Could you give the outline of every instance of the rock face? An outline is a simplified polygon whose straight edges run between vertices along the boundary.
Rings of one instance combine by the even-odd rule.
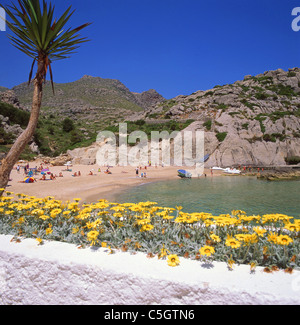
[[[256,76],[246,76],[243,81],[238,81],[231,85],[217,86],[210,90],[204,91],[198,91],[189,96],[179,96],[159,104],[152,108],[138,114],[135,119],[151,120],[154,115],[156,119],[195,120],[186,130],[201,130],[205,132],[205,154],[211,155],[206,165],[209,167],[218,165],[225,167],[237,165],[269,166],[274,165],[286,165],[285,158],[292,156],[300,156],[300,68],[294,68],[287,71],[280,69],[263,73]]]
[[[10,90],[6,90],[5,92],[0,93],[0,102],[2,102],[13,105],[15,107],[21,109],[23,109],[20,104],[19,100],[16,95],[14,91]]]
[[[166,99],[155,90],[154,89],[150,89],[150,90],[140,93],[133,93],[136,98],[139,105],[145,109],[149,109],[162,102]]]

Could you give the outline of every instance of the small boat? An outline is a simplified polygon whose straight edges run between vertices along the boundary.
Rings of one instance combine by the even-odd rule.
[[[177,173],[178,171],[178,176],[182,178],[190,178],[192,177],[192,173],[189,172],[185,170],[178,170]]]
[[[215,166],[210,169],[214,170],[225,170],[223,168],[216,166]]]
[[[241,171],[234,168],[227,168],[223,170],[224,173],[231,174],[240,174],[241,172]]]

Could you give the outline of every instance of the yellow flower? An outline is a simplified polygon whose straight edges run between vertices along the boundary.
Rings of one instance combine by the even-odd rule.
[[[214,234],[211,234],[210,237],[213,241],[218,242],[220,242],[221,241],[220,237]]]
[[[243,241],[246,245],[249,245],[257,242],[258,240],[258,238],[256,234],[254,233],[252,234],[239,234],[235,236],[239,241]]]
[[[136,221],[137,225],[145,225],[150,223],[152,221],[149,219],[140,219],[142,220],[138,220]]]
[[[232,260],[232,256],[231,255],[229,260],[228,258],[227,265],[230,270],[234,269],[233,268],[235,263],[233,259]]]
[[[154,227],[155,226],[148,224],[146,224],[142,226],[140,230],[140,232],[142,232],[151,231]]]
[[[289,223],[287,223],[284,228],[290,231],[295,232],[293,231],[297,232],[300,228],[297,224]]]
[[[49,216],[45,215],[41,215],[39,218],[45,221],[50,218]]]
[[[201,255],[211,256],[211,255],[215,253],[215,251],[214,247],[210,246],[206,246],[202,247],[199,251]]]
[[[292,238],[288,237],[290,236],[284,235],[279,235],[277,238],[277,243],[281,245],[288,245],[293,242]]]
[[[237,240],[229,236],[228,236],[225,243],[226,246],[230,246],[232,248],[239,248],[241,245],[241,243]]]
[[[101,247],[106,248],[107,247],[107,243],[105,242],[101,242]]]
[[[274,233],[270,232],[268,236],[268,238],[267,236],[269,242],[277,244],[277,241],[278,235]]]
[[[258,236],[263,237],[267,230],[264,229],[260,227],[254,227],[253,229],[257,234]]]
[[[52,233],[53,231],[54,230],[50,227],[46,229],[46,235],[48,235]]]
[[[163,243],[163,248],[161,250],[160,254],[158,256],[159,259],[167,256],[167,253],[170,253],[170,251],[166,249],[165,248],[164,244]]]
[[[255,263],[257,262],[251,262],[250,265],[250,272],[252,272],[252,274],[255,270],[257,264]]]
[[[53,209],[50,214],[51,217],[54,218],[60,213],[62,212],[62,210],[58,208],[54,209]]]
[[[38,237],[37,239],[36,237],[36,239],[38,243],[38,245],[42,244],[43,240],[42,239]]]
[[[75,227],[77,228],[72,228],[72,234],[75,234],[79,232],[79,227]]]
[[[179,265],[180,263],[180,261],[177,255],[175,254],[170,254],[172,255],[168,255],[167,261],[168,265],[174,267]]]
[[[93,244],[94,246],[97,240],[97,236],[98,238],[99,232],[94,230],[92,232],[91,230],[88,234],[87,232],[87,238],[90,242],[91,240],[91,247]]]

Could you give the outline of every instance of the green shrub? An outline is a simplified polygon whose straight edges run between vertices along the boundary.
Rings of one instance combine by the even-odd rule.
[[[203,126],[206,127],[207,130],[210,131],[212,126],[212,120],[209,120],[205,122],[204,121]]]
[[[227,136],[227,132],[220,132],[222,133],[217,133],[216,136],[219,142],[223,142]]]
[[[289,71],[287,77],[292,77],[296,76],[296,73],[292,71]]]
[[[276,138],[272,135],[266,134],[263,135],[263,140],[267,142],[276,142]]]
[[[248,130],[249,124],[250,123],[244,123],[242,126],[242,128]]]
[[[14,134],[5,132],[4,128],[0,126],[0,143],[1,145],[5,145],[12,144],[15,138],[15,135]]]
[[[62,125],[63,129],[63,131],[68,133],[74,130],[75,129],[73,121],[69,118],[65,118],[63,121]]]
[[[9,118],[10,123],[14,124],[18,124],[22,127],[26,127],[29,121],[30,115],[30,113],[17,108],[9,104],[8,104],[1,102],[0,103],[0,115],[4,116]]]
[[[300,157],[298,156],[288,156],[290,157],[286,157],[285,160],[288,165],[295,165],[300,163]]]
[[[257,93],[253,96],[259,100],[264,100],[268,98],[268,95],[262,92],[258,92],[260,93]]]

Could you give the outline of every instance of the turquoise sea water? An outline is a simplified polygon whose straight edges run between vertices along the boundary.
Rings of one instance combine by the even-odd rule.
[[[150,183],[132,188],[117,196],[117,202],[133,202],[154,201],[163,206],[172,207],[178,205],[182,206],[184,212],[207,212],[215,214],[229,213],[233,210],[244,210],[249,215],[255,214],[280,213],[295,217],[300,219],[300,181],[284,181],[274,182],[259,180],[253,177],[234,177],[227,176],[223,177],[211,177],[196,179],[181,179],[169,181]]]

